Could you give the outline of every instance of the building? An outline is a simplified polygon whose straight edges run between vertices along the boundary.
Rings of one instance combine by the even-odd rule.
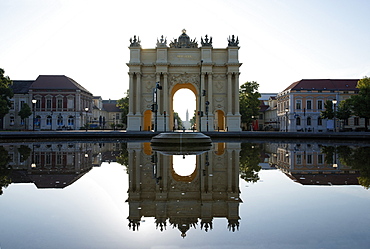
[[[156,48],[150,49],[141,49],[140,40],[135,36],[130,41],[130,60],[127,64],[129,68],[129,100],[128,131],[150,130],[153,125],[156,131],[171,130],[174,125],[173,100],[174,94],[181,89],[190,89],[195,95],[197,108],[196,127],[198,131],[217,130],[240,131],[239,94],[239,68],[241,64],[238,59],[239,41],[236,36],[229,37],[226,48],[212,48],[212,38],[201,38],[201,47],[198,48],[198,43],[187,35],[184,29],[181,35],[167,45],[167,40],[163,38],[157,41]]]
[[[354,130],[359,127],[363,126],[358,117],[353,117],[346,121],[341,126],[339,120],[330,120],[322,119],[320,115],[324,109],[324,105],[327,100],[333,101],[334,108],[343,100],[347,99],[352,95],[358,93],[357,85],[358,79],[304,79],[293,83],[277,95],[277,115],[280,126],[280,131],[309,131],[320,132],[334,130],[339,130],[339,128],[350,129]]]
[[[122,117],[120,110],[116,105],[117,101],[109,100],[104,100],[99,96],[94,97],[88,90],[69,77],[62,75],[41,75],[35,80],[14,80],[11,86],[14,93],[11,103],[10,112],[3,118],[3,129],[10,130],[73,130],[85,128],[87,124],[90,128],[112,128],[113,123],[116,126],[121,123]],[[18,113],[26,103],[31,109],[32,115],[22,121]]]

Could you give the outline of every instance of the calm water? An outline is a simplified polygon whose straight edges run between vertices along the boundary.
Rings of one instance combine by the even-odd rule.
[[[370,145],[286,143],[268,143],[263,141],[252,143],[214,143],[211,148],[184,149],[172,148],[151,148],[149,143],[123,143],[119,142],[71,143],[0,144],[0,181],[3,193],[0,197],[0,248],[152,248],[156,249],[191,248],[368,248],[370,243],[370,191]]]

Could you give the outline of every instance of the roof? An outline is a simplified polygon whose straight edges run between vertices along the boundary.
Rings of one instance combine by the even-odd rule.
[[[283,91],[292,90],[332,90],[353,91],[358,90],[356,87],[359,80],[360,79],[303,79],[301,80],[293,83]]]
[[[48,89],[67,90],[80,90],[91,94],[89,91],[72,79],[64,75],[39,75],[35,82],[31,85],[30,89]]]
[[[34,81],[35,80],[15,80],[11,81],[13,82],[11,86],[10,86],[12,89],[14,94],[27,94],[31,85]]]
[[[120,112],[120,111],[119,107],[116,106],[116,102],[113,102],[107,103],[103,101],[103,109],[109,112]]]

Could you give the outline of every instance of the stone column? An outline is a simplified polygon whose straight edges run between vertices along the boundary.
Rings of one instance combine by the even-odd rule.
[[[134,114],[134,87],[133,78],[134,74],[130,72],[129,74],[128,72],[129,76],[129,90],[130,88],[129,95],[129,113],[127,114],[132,115]]]
[[[134,74],[136,74],[136,104],[135,109],[136,109],[135,111],[136,115],[140,115],[141,113],[141,96],[138,95],[141,93],[141,73],[139,72]]]
[[[234,98],[234,102],[235,100],[234,105],[235,108],[234,113],[236,115],[240,115],[239,108],[239,77],[240,73],[238,72],[239,73],[235,73],[235,81]]]
[[[232,74],[230,71],[227,76],[228,76],[228,80],[227,82],[228,86],[227,93],[227,104],[228,102],[227,111],[227,116],[232,115],[232,94],[233,96],[232,91]]]
[[[163,95],[164,99],[163,104],[163,113],[165,110],[167,116],[169,115],[169,101],[170,97],[169,95],[168,78],[168,73],[164,73],[163,91]],[[165,117],[164,118],[166,122],[166,131],[170,130],[169,129],[169,121],[167,117]],[[162,115],[164,116],[164,114]]]

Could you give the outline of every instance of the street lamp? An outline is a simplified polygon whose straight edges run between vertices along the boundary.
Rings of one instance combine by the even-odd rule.
[[[337,100],[335,99],[333,99],[332,102],[334,106],[334,132],[336,132],[336,108]]]
[[[85,129],[86,127],[86,131],[87,133],[88,125],[88,121],[87,117],[89,109],[88,107],[85,107],[86,117],[86,125]]]
[[[208,116],[209,106],[210,102],[208,101],[205,102],[206,106],[206,110],[207,124],[206,122],[207,126],[207,133],[209,131],[209,127]]]
[[[286,133],[288,130],[288,115],[289,109],[287,108],[285,108],[286,118]]]
[[[33,106],[32,104],[33,108],[33,131],[35,131],[35,107],[37,100],[36,99],[32,99],[32,102]]]
[[[157,132],[157,117],[158,109],[157,94],[157,90],[162,90],[162,87],[159,82],[156,82],[156,85],[154,89],[153,87],[153,101],[152,110],[155,114],[155,121],[154,128],[154,132]]]

